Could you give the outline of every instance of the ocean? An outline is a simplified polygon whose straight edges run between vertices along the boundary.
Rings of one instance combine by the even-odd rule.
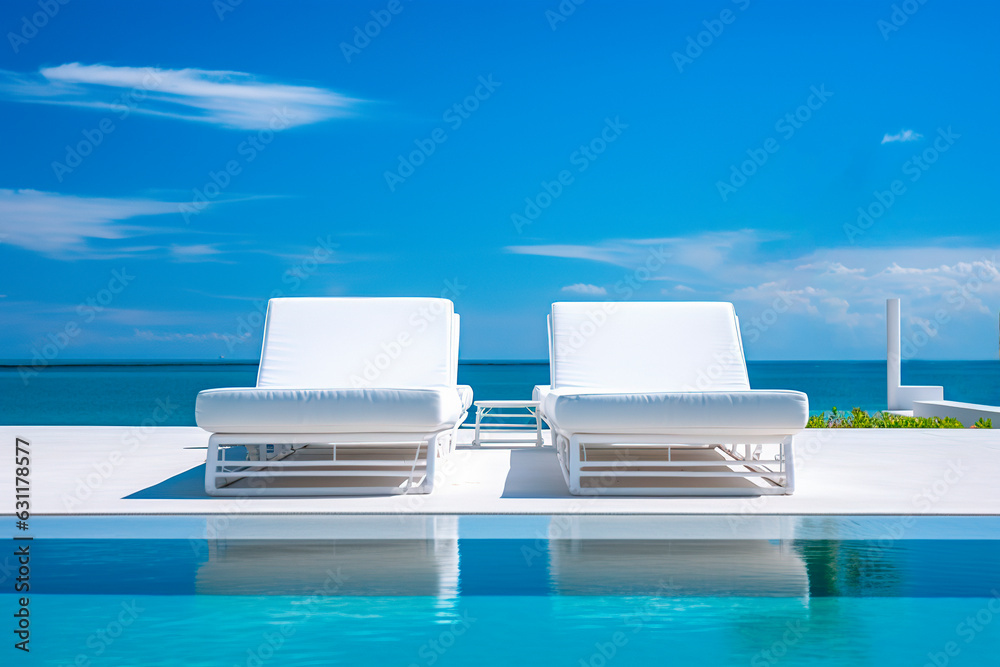
[[[0,366],[0,425],[128,425],[195,426],[194,410],[196,394],[202,389],[232,386],[252,386],[256,380],[257,363],[235,362],[85,362],[53,364],[26,375],[15,362]],[[760,389],[793,389],[807,393],[813,415],[836,407],[844,411],[857,406],[869,411],[886,409],[885,361],[760,361],[747,363],[752,387]],[[903,384],[943,385],[947,400],[1000,405],[1000,361],[910,361],[903,363]],[[459,383],[471,385],[477,399],[528,399],[535,384],[548,384],[549,372],[547,362],[462,362],[459,371]]]

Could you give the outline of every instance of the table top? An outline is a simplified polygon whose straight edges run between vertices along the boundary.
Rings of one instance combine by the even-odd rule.
[[[476,407],[536,407],[539,405],[539,401],[527,400],[478,400],[473,402]]]

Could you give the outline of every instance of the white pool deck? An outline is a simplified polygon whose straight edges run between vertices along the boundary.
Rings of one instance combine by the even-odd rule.
[[[810,429],[796,440],[797,487],[794,495],[743,497],[574,497],[567,492],[552,447],[461,447],[440,467],[435,490],[429,495],[349,497],[209,497],[204,490],[204,464],[208,434],[197,427],[0,427],[0,439],[8,445],[0,476],[0,494],[13,509],[14,438],[28,440],[31,453],[31,509],[33,517],[227,515],[443,515],[456,516],[479,515],[681,515],[1000,516],[1000,430],[896,430]]]

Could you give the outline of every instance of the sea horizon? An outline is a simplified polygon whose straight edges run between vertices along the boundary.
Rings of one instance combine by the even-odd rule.
[[[62,359],[31,367],[31,361],[0,360],[0,425],[141,425],[157,414],[157,426],[194,426],[195,399],[200,390],[231,386],[253,386],[256,380],[258,360]],[[790,389],[808,394],[811,415],[858,407],[871,412],[887,409],[886,360],[748,360],[747,365],[751,387],[758,389]],[[915,359],[902,361],[903,384],[943,386],[946,400],[995,405],[1000,403],[1000,360],[943,360]],[[535,385],[549,384],[548,361],[542,360],[460,360],[458,383],[472,386],[475,400],[529,400]],[[172,407],[165,417],[155,409],[164,403]]]
[[[41,368],[48,366],[139,365],[258,365],[260,359],[213,359],[195,358],[191,359],[123,358],[80,358],[78,359],[54,360],[38,363],[31,359],[0,359],[0,368],[5,368],[36,365]],[[747,363],[791,364],[804,363],[886,363],[886,359],[870,358],[830,359],[747,359]],[[459,363],[465,365],[549,365],[548,359],[460,359]],[[901,359],[902,364],[916,363],[959,362],[965,363],[994,362],[1000,363],[1000,359],[966,358],[923,358],[919,359]]]

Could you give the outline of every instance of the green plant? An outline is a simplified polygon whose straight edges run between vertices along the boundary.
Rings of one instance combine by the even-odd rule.
[[[973,426],[973,428],[979,428],[992,429],[992,423],[990,418],[984,418],[980,417]]]
[[[858,407],[853,408],[849,413],[839,412],[835,406],[829,416],[824,412],[820,415],[811,416],[807,423],[807,428],[964,428],[963,424],[956,419],[949,417],[940,418],[936,417],[913,417],[894,414],[885,411],[869,413]],[[990,421],[981,419],[982,425],[978,422],[976,428],[991,428]]]

